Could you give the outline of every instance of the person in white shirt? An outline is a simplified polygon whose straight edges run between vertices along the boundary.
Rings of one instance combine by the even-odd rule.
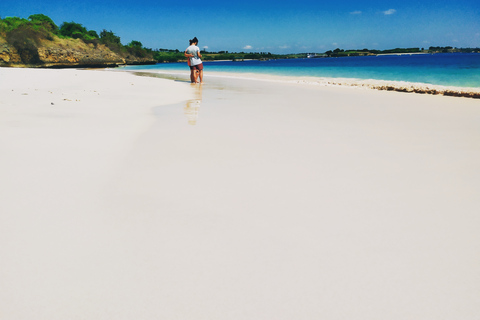
[[[189,64],[191,72],[190,77],[192,83],[198,83],[197,75],[200,79],[200,83],[204,84],[203,83],[203,64],[201,59],[202,57],[200,50],[198,46],[198,40],[195,36],[192,40],[189,40],[190,45],[185,51],[185,57],[189,58]]]

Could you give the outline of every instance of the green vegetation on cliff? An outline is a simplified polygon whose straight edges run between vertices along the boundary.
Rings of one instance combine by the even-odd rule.
[[[8,46],[13,47],[20,58],[20,63],[26,65],[41,65],[43,62],[39,54],[40,48],[54,46],[56,39],[78,39],[94,48],[101,44],[116,54],[127,63],[133,64],[150,63],[155,63],[152,50],[142,46],[141,42],[133,40],[127,45],[122,45],[120,41],[120,37],[116,36],[113,32],[104,30],[100,32],[100,36],[95,30],[89,30],[80,23],[73,22],[64,22],[58,27],[51,18],[42,14],[35,14],[30,16],[26,19],[17,17],[7,17],[3,19],[0,18],[0,38],[4,38],[5,42],[2,54],[6,51],[11,55],[13,51],[8,49]],[[97,58],[96,63],[103,64]]]

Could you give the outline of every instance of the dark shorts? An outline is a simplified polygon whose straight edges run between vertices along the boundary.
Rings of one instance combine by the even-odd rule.
[[[190,69],[193,70],[203,70],[203,63],[193,66],[190,66]]]

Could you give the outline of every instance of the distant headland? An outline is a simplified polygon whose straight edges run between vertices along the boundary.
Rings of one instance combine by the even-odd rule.
[[[89,30],[80,23],[72,22],[64,22],[58,27],[51,18],[43,14],[32,14],[27,19],[15,17],[0,18],[0,66],[23,67],[48,67],[53,68],[76,67],[109,67],[121,65],[148,64],[185,61],[184,54],[177,49],[152,49],[144,47],[140,41],[133,40],[126,45],[121,44],[120,37],[113,32],[103,29],[99,34],[93,30]],[[425,54],[463,52],[468,53],[480,53],[480,48],[456,48],[449,46],[445,47],[413,48],[400,48],[385,50],[362,49],[346,50],[339,48],[320,53],[273,54],[269,52],[230,52],[226,51],[212,52],[202,51],[203,60],[208,61],[229,60],[233,61],[308,58],[348,57],[393,54]]]

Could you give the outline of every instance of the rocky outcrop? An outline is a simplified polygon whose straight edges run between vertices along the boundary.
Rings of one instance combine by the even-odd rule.
[[[0,66],[3,66],[15,64],[20,64],[21,62],[20,56],[17,51],[14,47],[9,45],[4,38],[0,36]]]
[[[152,64],[157,62],[152,59],[133,57],[124,57],[112,51],[107,47],[101,44],[96,44],[92,43],[88,44],[79,39],[61,39],[55,36],[52,40],[42,39],[36,49],[38,53],[38,58],[36,64],[29,61],[23,61],[21,56],[15,47],[9,44],[4,38],[0,36],[0,66],[25,67],[61,68],[70,67],[108,67],[129,64]]]
[[[38,47],[38,54],[43,67],[73,67],[114,66],[126,63],[124,59],[103,45],[85,44],[81,39],[70,39],[66,40],[60,39],[56,39],[56,41],[42,41],[42,45]]]

